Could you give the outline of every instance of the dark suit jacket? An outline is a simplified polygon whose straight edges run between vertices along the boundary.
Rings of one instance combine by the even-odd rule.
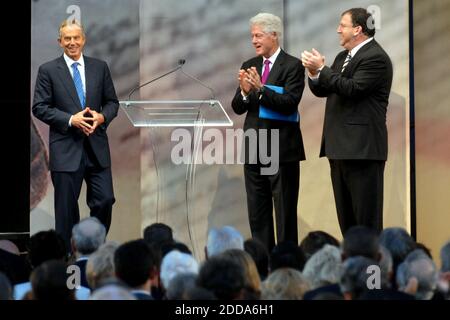
[[[104,61],[84,56],[86,84],[86,105],[92,109],[103,114],[105,118],[105,123],[96,129],[94,133],[87,138],[78,128],[69,127],[69,120],[71,116],[82,110],[72,78],[63,56],[40,66],[37,77],[32,111],[37,118],[49,125],[50,129],[49,141],[50,161],[50,171],[74,172],[78,169],[81,159],[84,140],[88,138],[99,164],[103,169],[111,166],[110,154],[106,129],[110,122],[116,117],[118,110],[118,102],[108,66]]]
[[[87,259],[83,259],[81,260],[77,260],[74,264],[80,268],[81,275],[80,276],[81,280],[80,285],[86,288],[91,289],[87,281],[86,272],[86,266],[88,261]]]
[[[318,85],[309,80],[310,89],[317,97],[327,97],[324,125],[320,156],[326,156],[330,159],[340,160],[349,159],[386,160],[388,151],[386,119],[386,115],[393,74],[392,65],[389,57],[379,44],[374,40],[361,47],[341,74],[343,64],[348,53],[347,49],[339,53],[331,67],[324,67],[320,73]]]
[[[280,147],[279,154],[280,162],[297,161],[305,160],[305,155],[299,123],[284,121],[264,119],[259,119],[259,106],[264,105],[265,107],[286,115],[290,115],[298,110],[298,106],[300,102],[304,88],[304,67],[298,59],[288,54],[281,50],[271,70],[266,84],[279,86],[284,88],[284,94],[279,94],[270,89],[266,88],[259,101],[257,94],[253,92],[249,95],[249,103],[244,103],[242,96],[239,86],[232,101],[232,107],[235,113],[240,115],[247,112],[244,127],[244,131],[251,129],[279,129]],[[247,69],[254,66],[261,74],[263,61],[263,57],[255,57],[243,63],[241,69]]]

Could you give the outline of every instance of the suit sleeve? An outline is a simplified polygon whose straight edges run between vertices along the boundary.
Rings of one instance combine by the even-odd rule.
[[[109,68],[105,61],[104,65],[103,78],[103,86],[102,105],[102,109],[101,113],[104,115],[105,121],[102,126],[105,130],[107,128],[113,119],[117,116],[119,105]]]
[[[260,100],[260,104],[266,107],[282,114],[289,115],[297,111],[303,92],[305,84],[305,70],[300,61],[299,61],[287,67],[288,68],[285,82],[283,86],[284,90],[283,94],[278,93],[268,88],[266,88]]]
[[[323,98],[324,97],[328,97],[328,96],[331,92],[326,88],[320,84],[319,79],[315,80],[317,81],[312,81],[308,76],[308,82],[311,92],[317,97]],[[335,65],[337,60],[339,56],[337,56],[330,68],[331,70],[335,70]]]
[[[41,66],[39,69],[36,81],[32,110],[34,116],[63,134],[67,133],[69,126],[70,114],[61,110],[53,105],[53,96],[52,81],[47,69]]]
[[[384,55],[377,55],[363,59],[351,78],[343,77],[340,72],[337,72],[328,67],[324,67],[320,73],[319,82],[320,86],[331,93],[335,93],[343,97],[349,97],[356,98],[363,97],[369,94],[378,87],[379,83],[386,80],[384,76],[389,70],[388,70],[390,63]]]

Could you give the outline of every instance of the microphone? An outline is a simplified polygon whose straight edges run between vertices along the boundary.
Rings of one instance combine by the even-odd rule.
[[[189,73],[184,72],[184,71],[180,66],[181,70],[181,73],[188,77],[189,78],[195,81],[201,85],[209,90],[211,94],[211,98],[210,105],[212,106],[216,105],[214,104],[216,103],[211,100],[216,100],[215,96],[215,92],[212,88],[208,86],[200,80],[193,76],[188,74]],[[178,63],[183,62],[184,65],[185,61],[184,59],[180,59]]]
[[[128,101],[130,101],[131,97],[132,94],[137,90],[145,86],[162,78],[182,68],[182,65],[184,65],[186,61],[184,60],[186,59],[180,59],[179,58],[177,67],[157,77],[152,79],[145,83],[136,87],[131,90],[128,96]]]

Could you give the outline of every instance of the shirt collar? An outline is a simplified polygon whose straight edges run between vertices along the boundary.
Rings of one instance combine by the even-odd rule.
[[[273,66],[278,56],[281,51],[281,47],[278,47],[278,48],[272,56],[268,58],[263,57],[263,65],[265,61],[268,60],[270,61],[272,66]]]
[[[369,38],[362,42],[358,45],[355,47],[349,52],[352,58],[356,55],[356,54],[364,45],[368,43],[374,39],[372,36],[371,38]]]
[[[85,66],[84,62],[84,58],[82,53],[78,61],[76,61],[72,59],[64,53],[63,56],[66,63],[70,68],[74,62],[78,62],[79,63],[81,67],[83,67]]]

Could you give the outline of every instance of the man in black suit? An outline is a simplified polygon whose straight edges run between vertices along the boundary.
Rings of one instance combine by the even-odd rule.
[[[36,117],[50,126],[49,144],[51,177],[54,186],[55,222],[55,229],[64,238],[67,248],[70,248],[71,229],[79,220],[78,200],[83,180],[87,183],[87,203],[91,211],[89,215],[97,217],[109,230],[111,220],[112,206],[115,201],[113,190],[110,154],[106,129],[118,113],[118,102],[108,66],[104,61],[84,56],[82,52],[85,42],[85,33],[80,23],[76,21],[64,21],[60,26],[58,43],[64,50],[64,55],[40,66],[36,82],[32,111]]]
[[[354,8],[344,12],[337,30],[341,45],[346,49],[339,53],[331,67],[326,66],[324,57],[315,49],[310,52],[304,51],[302,55],[302,63],[308,70],[310,90],[318,97],[327,97],[324,125],[320,156],[327,156],[330,162],[332,183],[340,227],[343,234],[353,225],[363,225],[381,231],[383,224],[383,181],[385,162],[387,158],[387,138],[386,115],[393,74],[392,65],[389,57],[383,49],[374,39],[375,32],[373,18],[366,9]]]
[[[298,200],[300,168],[299,161],[304,160],[305,156],[301,132],[299,126],[298,106],[304,89],[304,68],[298,59],[289,55],[281,49],[279,43],[282,33],[282,23],[279,17],[266,13],[261,13],[250,19],[252,42],[257,56],[243,63],[238,75],[239,86],[232,102],[232,107],[235,113],[240,115],[246,113],[244,129],[246,135],[252,131],[256,133],[257,140],[258,158],[254,159],[249,151],[252,147],[250,142],[245,145],[246,156],[244,168],[245,181],[249,219],[252,237],[261,241],[270,252],[275,245],[273,219],[272,215],[273,209],[272,200],[275,207],[277,242],[290,240],[298,244],[297,217],[297,204]],[[264,171],[268,165],[262,161],[261,152],[264,147],[268,150],[275,150],[280,156],[274,160],[279,162],[278,170],[271,172]],[[264,139],[261,134],[266,129],[268,139]]]

